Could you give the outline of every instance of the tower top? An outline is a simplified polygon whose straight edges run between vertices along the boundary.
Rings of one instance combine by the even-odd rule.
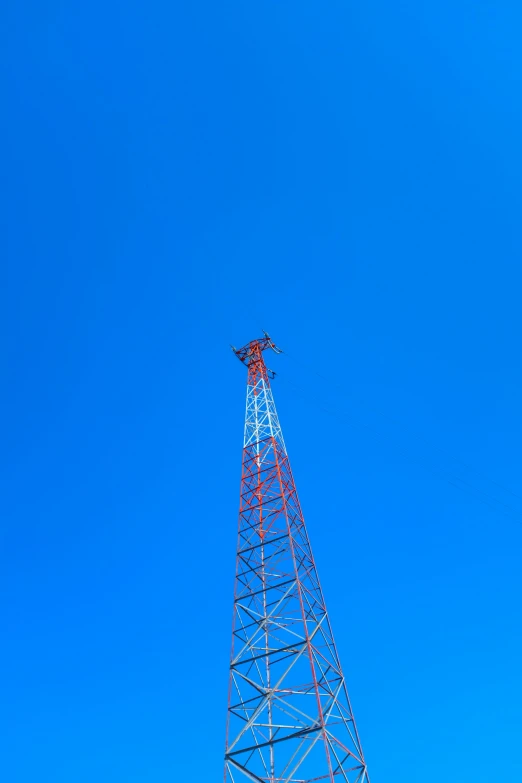
[[[240,361],[249,369],[249,375],[257,376],[258,373],[267,379],[275,376],[274,372],[266,367],[262,354],[266,350],[270,348],[277,354],[283,353],[282,349],[278,348],[270,337],[267,332],[263,331],[264,337],[255,339],[251,341],[241,348],[238,349],[233,346],[231,348]]]
[[[282,349],[278,348],[268,334],[268,333],[263,330],[264,337],[255,339],[246,344],[244,347],[237,349],[232,344],[231,348],[236,355],[248,368],[252,362],[262,361],[262,352],[270,347],[276,354],[283,353]]]

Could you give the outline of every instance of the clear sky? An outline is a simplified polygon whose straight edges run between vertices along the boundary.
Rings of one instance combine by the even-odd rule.
[[[521,361],[522,6],[501,0],[334,0],[27,2],[4,2],[1,14],[2,117],[2,337],[0,519],[0,777],[10,783],[208,783],[221,779],[246,373],[229,350],[268,330],[288,355],[273,356],[274,391],[373,783],[436,783],[448,779],[478,783],[521,780],[521,550],[522,546]]]

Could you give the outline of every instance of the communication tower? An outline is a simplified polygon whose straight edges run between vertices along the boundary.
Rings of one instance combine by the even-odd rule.
[[[265,365],[264,350],[280,351],[266,333],[264,337],[233,351],[248,370],[235,586],[225,760],[224,783],[243,783],[247,780],[259,783],[310,783],[315,780],[336,783],[369,783],[369,777],[290,465],[270,385],[274,374]]]

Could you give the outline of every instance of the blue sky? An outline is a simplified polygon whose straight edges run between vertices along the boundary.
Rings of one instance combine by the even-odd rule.
[[[386,2],[94,2],[7,3],[2,11],[3,152],[2,201],[2,437],[0,549],[1,645],[0,772],[11,783],[128,783],[221,779],[246,372],[228,350],[268,330],[287,353],[273,359],[275,396],[373,782],[433,783],[447,777],[479,783],[522,777],[520,556],[522,540],[520,313],[521,255],[522,14],[519,3],[454,0]]]

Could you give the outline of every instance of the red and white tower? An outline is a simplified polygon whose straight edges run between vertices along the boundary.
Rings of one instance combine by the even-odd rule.
[[[263,353],[268,348],[280,352],[266,333],[264,338],[252,341],[234,352],[248,368],[246,411],[240,503],[225,762],[225,783],[239,783],[247,780],[259,783],[309,783],[323,780],[332,783],[369,783],[369,777],[299,501],[269,381],[273,374],[265,365]]]

